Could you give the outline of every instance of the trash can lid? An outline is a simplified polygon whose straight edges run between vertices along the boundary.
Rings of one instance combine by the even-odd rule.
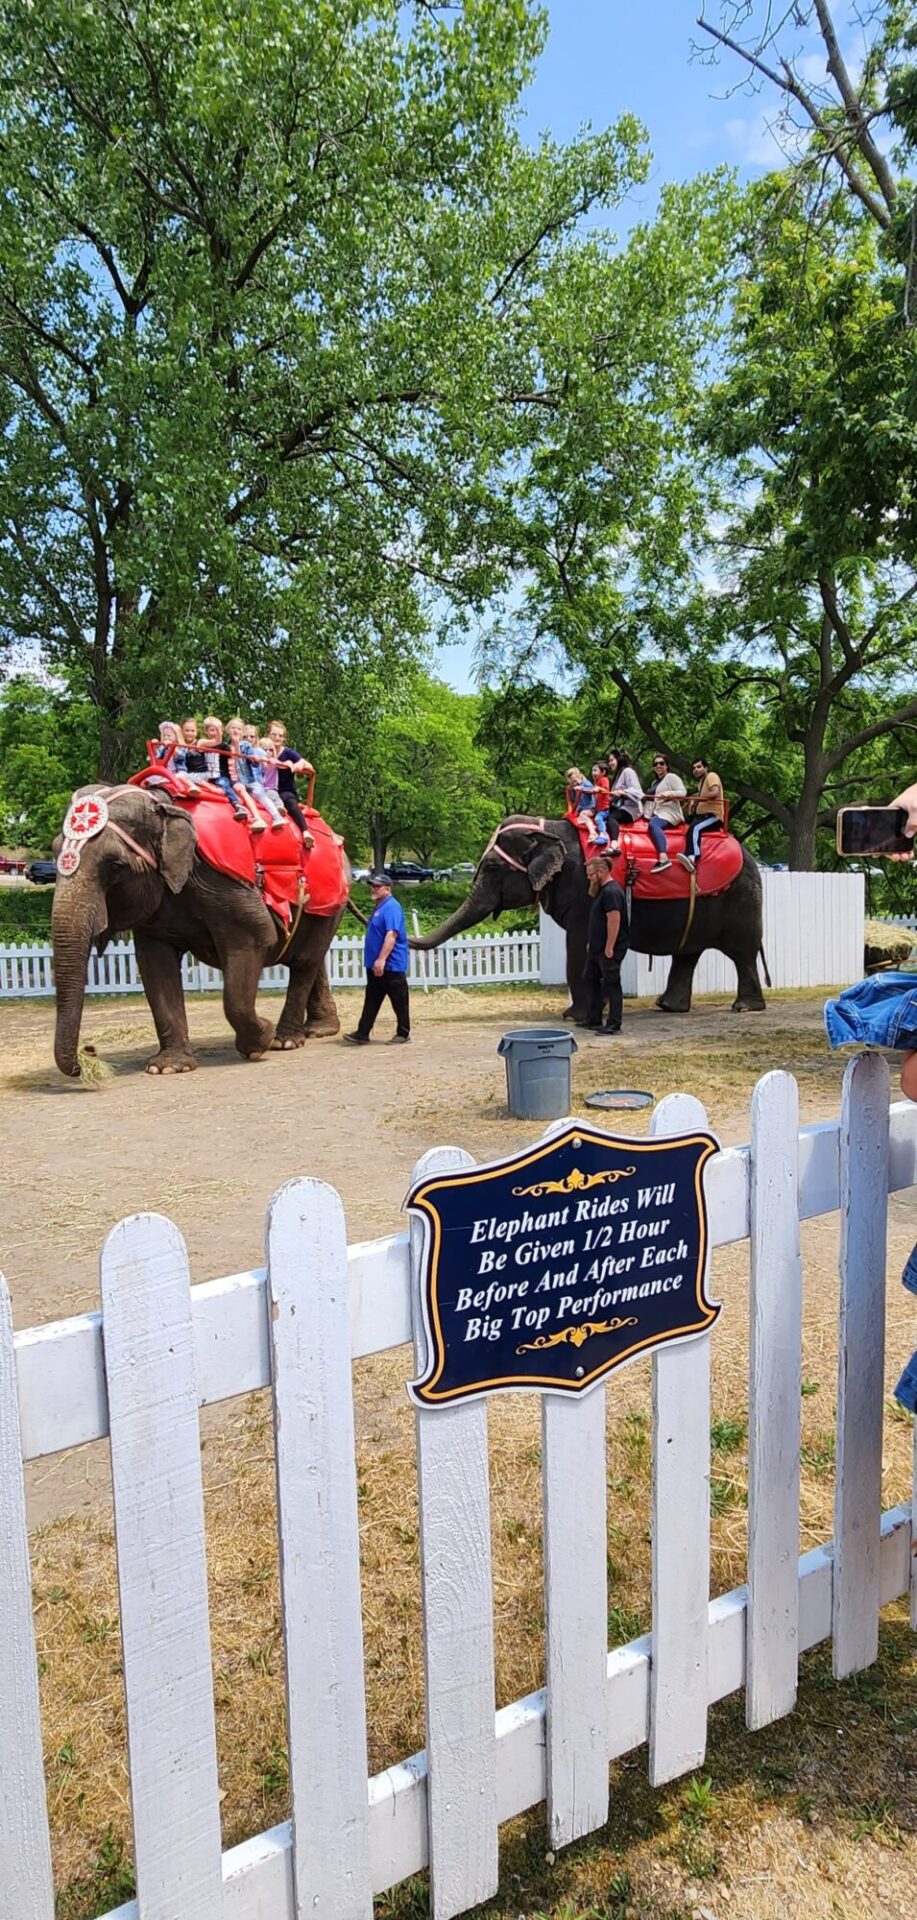
[[[631,1089],[599,1090],[586,1096],[584,1104],[588,1107],[606,1110],[640,1110],[654,1104],[654,1096],[650,1091]]]
[[[577,1044],[568,1030],[557,1028],[525,1028],[512,1030],[502,1036],[498,1046],[498,1054],[504,1055],[518,1048],[532,1048],[544,1054],[570,1054],[578,1051]]]

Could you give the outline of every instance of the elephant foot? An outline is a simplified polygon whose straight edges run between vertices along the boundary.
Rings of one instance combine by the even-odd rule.
[[[341,1030],[341,1024],[339,1018],[330,1016],[314,1021],[308,1021],[305,1030],[305,1039],[319,1039],[325,1037],[333,1037],[339,1034]]]
[[[757,998],[737,998],[731,1005],[731,1011],[739,1013],[753,1011],[766,1011],[766,1002],[762,996]]]
[[[673,1004],[667,1001],[664,996],[658,996],[654,1004],[658,1010],[668,1013],[679,1014],[689,1014],[691,1010],[690,1004]]]
[[[179,1048],[167,1048],[162,1050],[148,1062],[146,1070],[149,1075],[160,1076],[191,1072],[197,1070],[197,1061],[190,1051]]]
[[[275,1030],[273,1024],[267,1021],[259,1021],[245,1034],[236,1033],[236,1048],[243,1058],[253,1062],[261,1061],[267,1052],[272,1049],[275,1037]]]
[[[278,1030],[271,1043],[271,1050],[289,1051],[301,1049],[305,1044],[306,1036],[304,1030],[300,1029],[295,1031],[285,1033]]]

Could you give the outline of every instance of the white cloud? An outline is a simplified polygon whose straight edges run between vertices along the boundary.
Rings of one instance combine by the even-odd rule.
[[[788,149],[778,136],[781,131],[775,118],[762,110],[753,116],[732,118],[726,122],[726,132],[735,149],[737,159],[742,165],[772,168],[785,164]]]

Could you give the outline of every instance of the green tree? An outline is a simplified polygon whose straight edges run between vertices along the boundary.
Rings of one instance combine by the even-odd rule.
[[[462,602],[480,604],[494,584],[502,477],[527,454],[564,400],[564,341],[536,324],[581,248],[576,226],[589,207],[612,205],[646,166],[635,122],[566,146],[526,147],[516,127],[517,102],[545,38],[544,16],[529,0],[461,0],[449,9],[418,3],[409,19],[397,0],[134,0],[6,0],[0,11],[0,637],[33,642],[97,713],[100,773],[121,772],[159,710],[253,686],[267,654],[283,655],[298,634],[313,646],[313,680],[358,656],[386,671],[386,646],[423,628],[428,583]]]
[[[360,731],[358,750],[351,754],[346,782],[338,770],[331,784],[335,820],[354,849],[370,848],[374,866],[384,865],[391,852],[413,853],[425,864],[440,864],[477,854],[500,813],[486,756],[475,740],[480,704],[475,697],[458,694],[439,681],[417,673],[403,702]]]
[[[73,701],[64,692],[24,675],[8,681],[0,690],[0,840],[7,844],[46,852],[59,828],[74,788],[93,779],[96,754],[94,715],[89,703]]]
[[[624,488],[618,479],[626,420],[621,384],[593,382],[587,408],[569,408],[520,488],[520,546],[527,566],[525,647],[554,642],[588,689],[618,689],[630,715],[624,741],[663,745],[684,774],[698,746],[716,761],[740,803],[735,823],[774,852],[777,832],[795,867],[814,865],[816,827],[829,824],[841,799],[886,792],[910,764],[917,705],[910,692],[917,658],[917,503],[915,499],[915,336],[901,322],[901,266],[887,263],[876,225],[837,191],[814,227],[785,176],[774,174],[739,200],[708,185],[666,196],[655,228],[634,236],[620,269],[642,321],[641,364],[656,373],[637,387],[643,411]],[[672,264],[656,307],[675,340],[650,347],[659,314],[649,315],[662,261]]]

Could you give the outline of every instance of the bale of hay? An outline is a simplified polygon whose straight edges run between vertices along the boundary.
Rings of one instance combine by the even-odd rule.
[[[908,961],[917,945],[917,935],[910,929],[885,922],[871,919],[865,922],[864,932],[865,948],[865,965],[867,973],[897,967]]]

